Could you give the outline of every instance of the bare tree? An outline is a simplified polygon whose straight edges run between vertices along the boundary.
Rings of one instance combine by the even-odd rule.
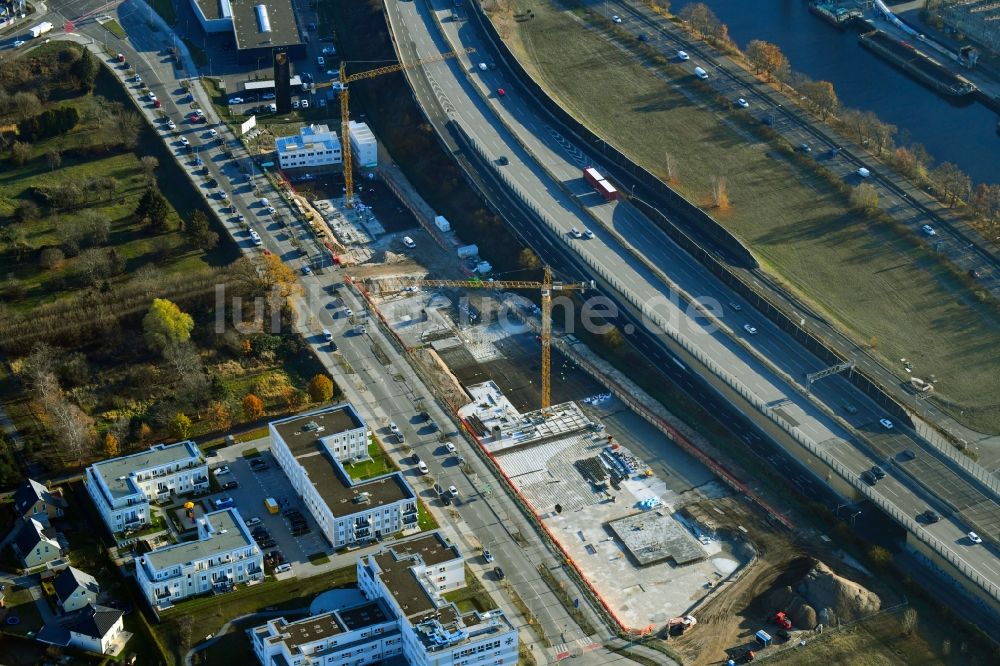
[[[20,166],[26,164],[31,158],[31,144],[27,142],[14,141],[10,150],[10,161],[16,166]]]
[[[155,178],[155,171],[159,165],[159,162],[157,158],[153,156],[143,156],[140,160],[144,176],[149,184],[152,184]]]
[[[918,616],[917,610],[909,606],[903,613],[901,621],[905,635],[911,635],[917,626]]]
[[[678,179],[678,165],[675,157],[670,153],[665,153],[665,160],[664,165],[668,182],[676,182]]]
[[[48,411],[55,432],[64,453],[69,455],[70,459],[78,462],[91,450],[95,443],[97,435],[93,419],[83,412],[78,406],[67,400],[61,400],[54,403]]]
[[[53,171],[61,166],[62,159],[61,156],[61,152],[56,148],[46,151],[46,160],[51,172]]]
[[[714,205],[718,208],[725,210],[729,208],[730,204],[728,193],[727,179],[723,176],[712,176],[711,182],[712,186],[712,196]]]

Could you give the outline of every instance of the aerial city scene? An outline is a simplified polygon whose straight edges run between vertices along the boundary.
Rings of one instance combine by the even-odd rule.
[[[284,666],[703,665],[1000,665],[1000,0],[0,0],[0,665]]]

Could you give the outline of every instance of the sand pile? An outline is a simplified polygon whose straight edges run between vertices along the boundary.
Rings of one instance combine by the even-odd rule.
[[[819,623],[829,625],[850,622],[878,611],[882,604],[877,595],[859,584],[837,575],[824,564],[817,561],[796,585],[775,590],[770,599],[771,608],[785,611],[796,629],[813,629]]]

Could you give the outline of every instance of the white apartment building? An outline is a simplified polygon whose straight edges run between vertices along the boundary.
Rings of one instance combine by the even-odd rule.
[[[330,130],[327,125],[311,124],[300,129],[300,134],[296,136],[282,137],[276,139],[276,148],[280,169],[307,168],[313,168],[339,164],[343,161],[340,140],[335,132]]]
[[[209,481],[207,464],[196,444],[190,440],[170,445],[158,444],[145,451],[100,462],[87,468],[84,480],[86,488],[105,523],[113,534],[129,529],[138,529],[150,524],[149,505],[151,500],[164,501],[175,495],[182,495],[209,490]]]
[[[369,433],[365,422],[351,405],[346,403],[269,423],[271,451],[334,549],[362,543],[417,527],[417,507],[415,493],[399,471],[360,482],[352,480],[341,462],[365,459],[368,455]]]
[[[358,584],[367,601],[356,606],[290,622],[279,617],[250,631],[255,653],[264,666],[365,666],[399,655],[411,666],[471,666],[518,663],[518,634],[501,611],[460,613],[456,607],[441,597],[443,592],[464,587],[464,562],[458,550],[435,532],[394,544],[375,554],[358,559]]]
[[[239,584],[246,584],[262,580],[264,575],[262,553],[236,509],[229,508],[205,514],[197,520],[198,540],[176,544],[154,550],[137,559],[135,577],[146,598],[153,607],[161,609],[187,597],[214,591],[229,591]]]
[[[360,167],[367,168],[376,168],[378,163],[377,156],[377,140],[367,124],[354,121],[349,121],[349,134],[351,145],[351,150],[353,158]]]

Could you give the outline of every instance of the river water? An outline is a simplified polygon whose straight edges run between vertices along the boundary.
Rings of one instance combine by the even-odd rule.
[[[976,182],[1000,183],[1000,136],[996,131],[997,114],[979,103],[971,100],[955,105],[859,45],[857,30],[850,28],[840,31],[809,12],[806,0],[703,0],[729,28],[731,37],[742,49],[751,39],[761,39],[778,45],[789,60],[792,68],[814,79],[831,82],[843,106],[874,112],[880,119],[898,126],[897,143],[920,142],[938,162],[948,161],[956,164]],[[676,13],[691,0],[674,0],[671,10]]]

